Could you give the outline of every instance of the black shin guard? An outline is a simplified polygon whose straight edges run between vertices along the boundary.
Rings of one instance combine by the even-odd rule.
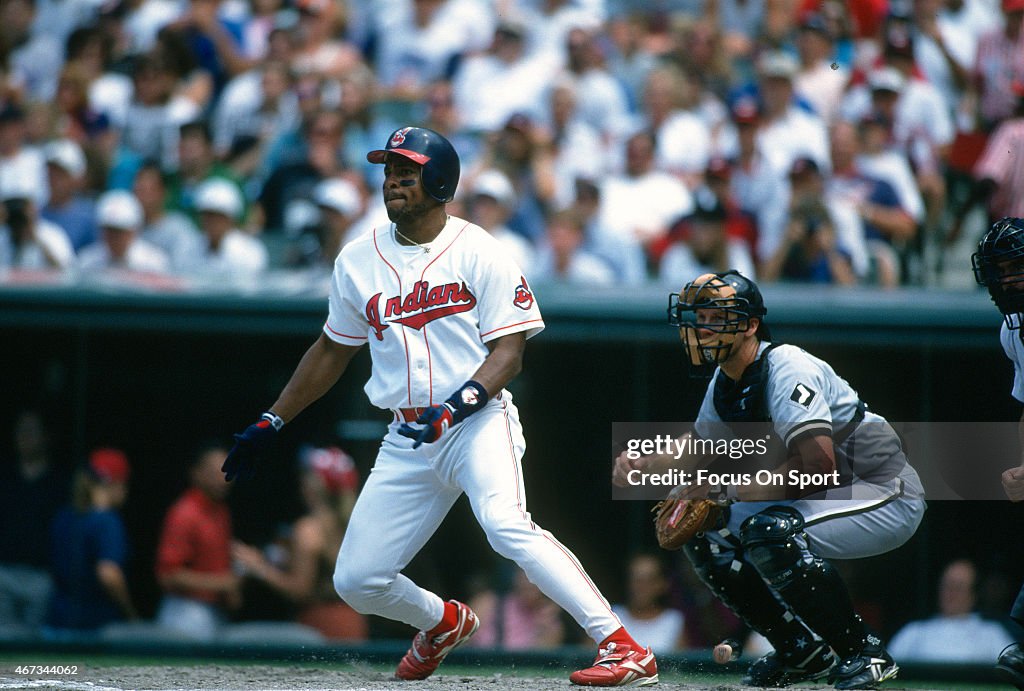
[[[717,597],[721,601],[740,617],[750,628],[765,636],[777,651],[783,652],[801,650],[815,638],[814,632],[779,599],[766,584],[755,568],[750,564],[738,559],[733,551],[720,549],[705,537],[699,536],[688,543],[684,550],[699,577]]]
[[[758,572],[804,622],[827,641],[841,658],[860,652],[866,641],[866,629],[860,617],[856,615],[847,589],[839,574],[829,563],[809,552],[803,530],[803,519],[799,512],[789,506],[776,506],[768,509],[747,519],[741,528],[741,542],[751,563],[755,566]]]

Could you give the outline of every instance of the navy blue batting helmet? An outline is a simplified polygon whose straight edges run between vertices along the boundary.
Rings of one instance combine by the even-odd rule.
[[[392,132],[384,149],[371,151],[367,155],[367,160],[372,163],[384,163],[387,154],[391,153],[402,156],[422,166],[421,178],[424,189],[430,196],[439,202],[446,203],[453,199],[459,179],[460,165],[458,155],[451,143],[442,135],[428,128],[414,127],[404,127]]]

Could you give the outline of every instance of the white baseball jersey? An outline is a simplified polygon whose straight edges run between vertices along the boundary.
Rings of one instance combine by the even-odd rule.
[[[373,405],[386,409],[428,406],[440,403],[472,376],[488,354],[487,341],[524,330],[528,339],[545,327],[539,309],[522,271],[508,257],[501,244],[482,228],[457,217],[452,216],[426,252],[422,246],[398,244],[392,224],[381,225],[343,248],[335,263],[325,333],[335,342],[353,346],[369,343],[372,355],[372,374],[364,389]]]
[[[1015,329],[1009,329],[1004,320],[1000,332],[1000,341],[1006,355],[1014,365],[1014,377],[1011,395],[1020,402],[1024,402],[1024,343],[1021,339],[1022,331]]]

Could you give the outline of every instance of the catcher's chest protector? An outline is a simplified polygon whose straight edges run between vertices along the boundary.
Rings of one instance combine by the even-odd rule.
[[[761,353],[760,357],[747,367],[738,381],[733,381],[720,370],[715,381],[713,396],[714,408],[724,422],[766,422],[770,421],[766,399],[766,394],[769,372],[768,354],[782,343],[772,343]]]

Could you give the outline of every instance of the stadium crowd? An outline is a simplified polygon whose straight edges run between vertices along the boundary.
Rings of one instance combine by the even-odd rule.
[[[0,5],[0,267],[3,282],[114,281],[154,290],[261,285],[269,273],[286,276],[296,289],[323,292],[338,249],[386,218],[378,190],[380,174],[364,158],[398,126],[415,123],[436,129],[453,141],[462,159],[462,179],[453,212],[475,221],[502,238],[535,280],[599,284],[681,280],[706,268],[738,268],[760,280],[889,286],[932,283],[952,242],[974,238],[988,219],[1024,214],[1018,189],[1024,181],[1024,148],[1013,145],[1024,126],[1024,0],[669,0],[655,3],[601,0],[5,0]]]

